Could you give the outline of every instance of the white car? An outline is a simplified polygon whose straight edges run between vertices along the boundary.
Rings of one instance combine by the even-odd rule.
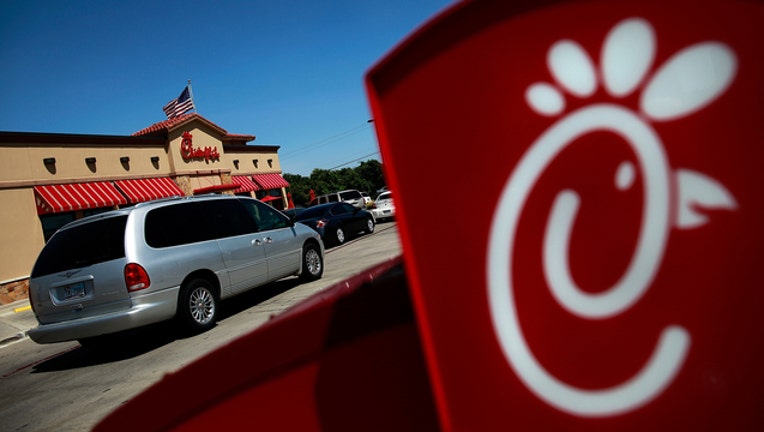
[[[377,221],[394,218],[395,216],[395,205],[390,191],[386,191],[381,193],[374,202],[371,209],[371,212],[375,219]]]

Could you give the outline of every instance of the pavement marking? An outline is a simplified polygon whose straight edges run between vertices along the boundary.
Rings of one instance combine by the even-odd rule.
[[[26,305],[28,306],[25,306],[17,308],[14,309],[14,312],[17,313],[29,310],[31,310],[31,305]]]

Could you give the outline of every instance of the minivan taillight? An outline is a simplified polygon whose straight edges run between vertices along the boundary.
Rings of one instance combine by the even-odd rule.
[[[125,266],[124,272],[125,280],[128,292],[136,291],[148,288],[150,285],[150,280],[148,275],[144,268],[138,264],[134,263],[130,263]]]

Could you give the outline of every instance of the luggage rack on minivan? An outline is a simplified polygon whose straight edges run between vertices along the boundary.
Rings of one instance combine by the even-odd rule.
[[[183,200],[190,200],[202,198],[207,198],[216,197],[223,198],[226,196],[216,193],[209,193],[187,196],[179,196],[165,197],[143,202],[137,203],[133,206],[135,207],[144,206],[150,204]]]
[[[147,201],[140,202],[135,204],[134,207],[141,207],[150,204],[161,202],[167,202],[181,200],[185,198],[190,198],[193,196],[181,196],[175,195],[175,196],[159,198]]]

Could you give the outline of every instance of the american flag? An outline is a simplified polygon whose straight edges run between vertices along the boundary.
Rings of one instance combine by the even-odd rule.
[[[163,108],[163,109],[169,120],[185,113],[190,110],[195,109],[192,97],[188,86],[187,85],[179,97],[168,102]]]

